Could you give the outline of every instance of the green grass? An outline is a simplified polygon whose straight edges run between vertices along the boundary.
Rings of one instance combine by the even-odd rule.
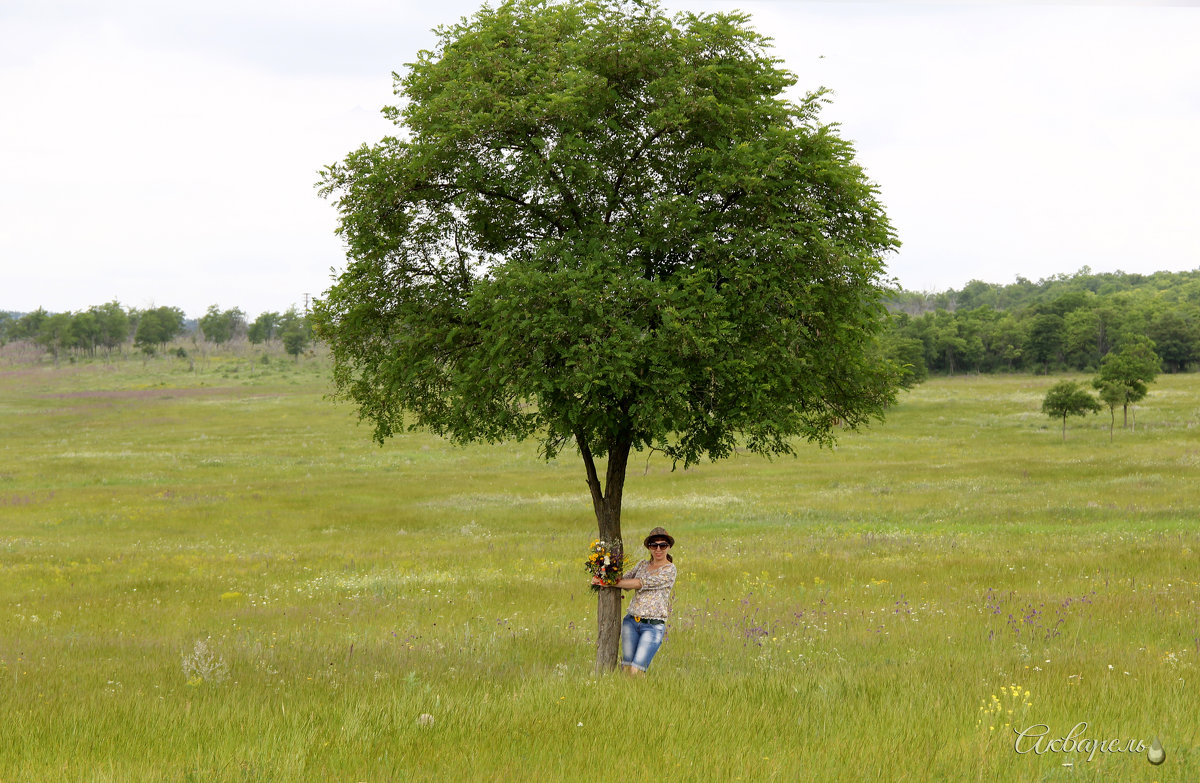
[[[674,533],[680,577],[669,637],[644,680],[594,674],[595,601],[581,564],[596,529],[577,457],[543,463],[531,443],[461,449],[419,432],[378,447],[347,405],[329,402],[324,359],[259,361],[230,355],[189,364],[176,359],[0,369],[0,710],[7,734],[0,746],[0,781],[577,780],[661,774],[672,780],[888,781],[1193,780],[1200,776],[1197,488],[1200,477],[1200,385],[1196,376],[1162,376],[1137,411],[1137,430],[1108,434],[1108,415],[1070,421],[1065,444],[1057,423],[1037,412],[1052,378],[1017,376],[936,379],[906,394],[883,425],[843,436],[835,451],[801,447],[799,457],[768,461],[748,455],[683,471],[644,455],[632,462],[623,520],[628,540],[660,524]],[[1164,742],[1168,761],[1155,768],[1139,753],[1015,753],[1012,726],[1048,725],[1050,740],[1083,721],[1088,739]],[[221,666],[201,676],[184,659]]]

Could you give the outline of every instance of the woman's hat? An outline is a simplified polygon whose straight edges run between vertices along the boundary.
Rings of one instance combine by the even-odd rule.
[[[662,527],[655,527],[644,540],[644,546],[648,546],[651,540],[656,539],[665,539],[672,548],[675,542],[674,538]]]

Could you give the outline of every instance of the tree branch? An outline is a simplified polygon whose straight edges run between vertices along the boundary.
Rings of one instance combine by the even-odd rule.
[[[593,457],[581,428],[575,428],[575,437],[583,458],[588,484],[597,518],[599,519],[602,513],[604,500]]]
[[[605,225],[609,224],[614,210],[621,200],[619,196],[620,190],[629,168],[634,164],[649,147],[655,141],[665,132],[666,128],[662,127],[646,138],[630,158],[622,167],[621,171],[612,187],[612,191],[604,219]]]
[[[643,476],[648,474],[649,463],[652,456],[656,452],[662,453],[666,456],[666,452],[656,447],[652,446],[648,446],[648,450],[646,464],[644,469]]]
[[[525,201],[525,200],[502,191],[494,190],[484,190],[482,189],[478,191],[481,195],[490,196],[507,200],[524,207],[533,214],[555,226],[559,231],[561,235],[566,233],[566,228],[562,223],[552,216],[544,212],[538,205]],[[558,181],[553,172],[551,173],[552,178]]]

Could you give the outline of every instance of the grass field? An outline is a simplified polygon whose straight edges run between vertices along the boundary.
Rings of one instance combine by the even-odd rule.
[[[1162,376],[1137,411],[1137,430],[1108,433],[1108,414],[1070,422],[1066,440],[1038,405],[1054,378],[1022,376],[938,378],[906,394],[883,425],[843,436],[837,450],[802,449],[799,458],[769,462],[751,455],[682,472],[642,455],[627,484],[623,528],[632,542],[657,524],[673,532],[680,577],[668,639],[643,680],[593,673],[596,604],[581,563],[596,530],[578,457],[543,463],[530,443],[460,449],[418,432],[378,447],[347,405],[329,402],[325,362],[214,357],[195,366],[176,359],[0,368],[0,710],[0,781],[176,781],[605,780],[631,777],[705,781],[1192,781],[1200,779],[1200,578],[1197,509],[1200,481],[1200,377]],[[1160,767],[1128,749],[1158,736],[1168,756]],[[1037,750],[1013,731],[1042,725],[1046,734]]]

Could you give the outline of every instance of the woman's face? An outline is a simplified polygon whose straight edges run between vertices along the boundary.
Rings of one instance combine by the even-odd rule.
[[[652,540],[648,545],[651,553],[653,562],[658,563],[665,562],[670,546],[666,540]]]

